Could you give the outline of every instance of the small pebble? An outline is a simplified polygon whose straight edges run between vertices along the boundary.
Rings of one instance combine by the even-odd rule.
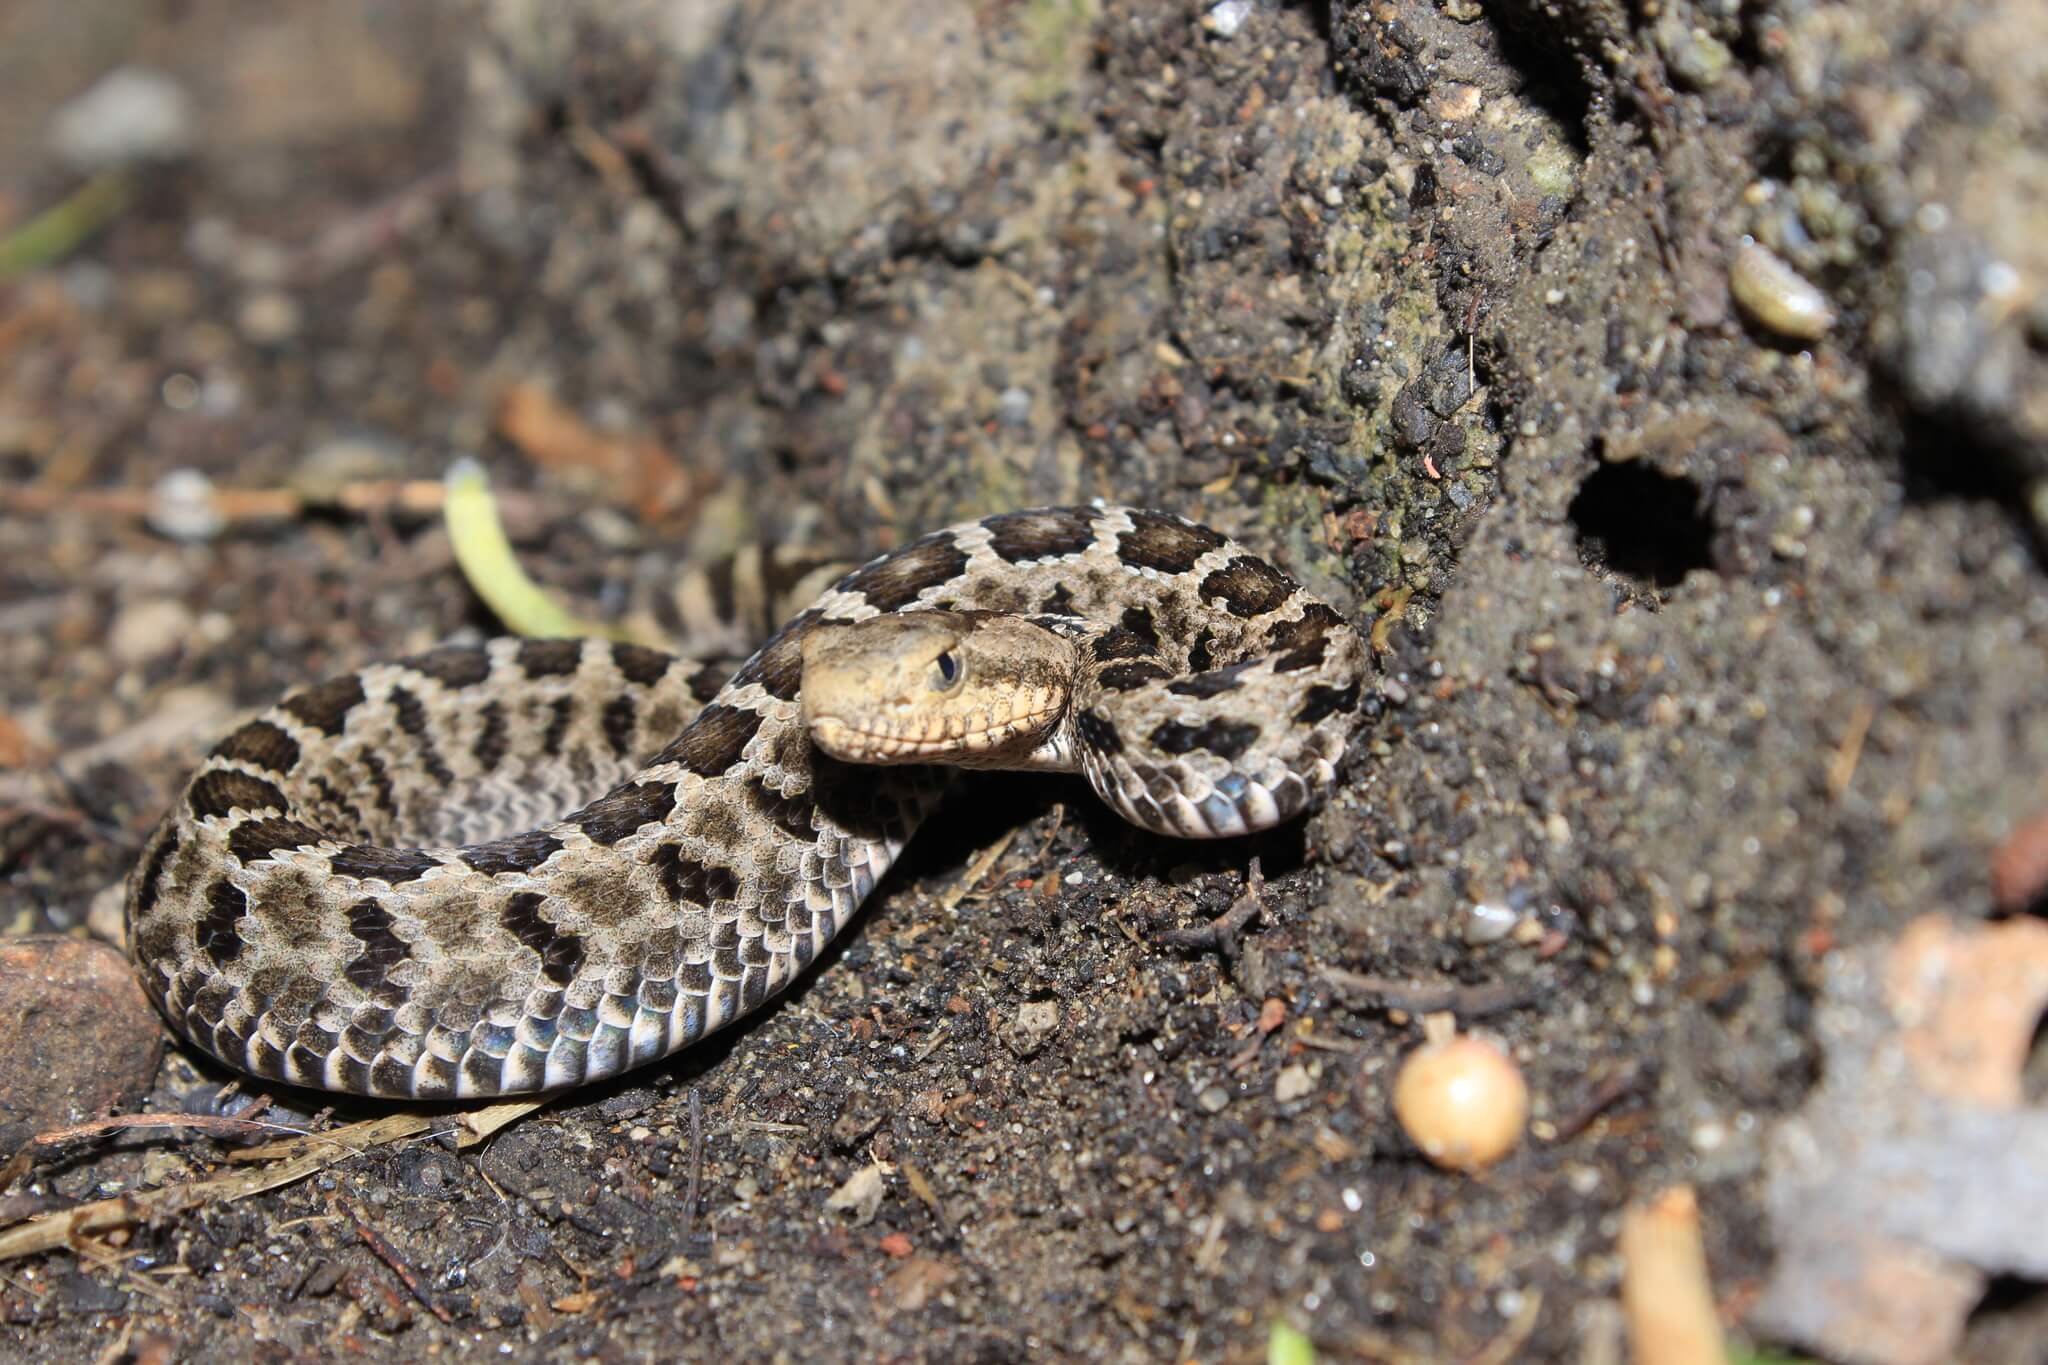
[[[1519,1069],[1496,1045],[1471,1037],[1454,1037],[1446,1041],[1432,1041],[1413,1052],[1403,1064],[1394,1084],[1393,1107],[1402,1129],[1432,1163],[1448,1169],[1473,1172],[1497,1162],[1517,1146],[1528,1117],[1528,1091]]]
[[[1252,12],[1251,0],[1224,0],[1211,8],[1200,22],[1207,31],[1226,38],[1234,36],[1242,27]]]
[[[89,932],[96,938],[116,948],[126,950],[126,924],[125,920],[126,890],[125,882],[117,881],[101,889],[94,897],[89,908],[86,921]]]
[[[252,295],[243,301],[237,313],[237,327],[245,338],[260,345],[279,344],[297,335],[301,326],[301,310],[296,300],[282,292],[267,290]]]
[[[1212,1114],[1221,1112],[1230,1103],[1230,1096],[1227,1090],[1219,1085],[1211,1085],[1203,1090],[1198,1097],[1198,1103],[1203,1110]]]
[[[1668,14],[1655,26],[1654,36],[1670,72],[1680,83],[1697,90],[1711,89],[1718,82],[1733,61],[1733,55],[1728,48],[1703,28],[1686,24],[1677,14]]]
[[[1452,122],[1465,122],[1478,114],[1482,101],[1482,92],[1478,86],[1459,82],[1444,82],[1432,90],[1430,98],[1433,111],[1438,118]]]
[[[1315,1083],[1307,1068],[1301,1064],[1296,1063],[1283,1068],[1275,1079],[1274,1098],[1278,1103],[1286,1103],[1301,1099],[1314,1091]]]
[[[161,71],[139,66],[117,67],[57,110],[50,123],[50,147],[73,170],[89,172],[149,161],[172,160],[186,155],[194,144],[196,124],[190,95],[176,80]]]
[[[1013,1052],[1020,1057],[1029,1057],[1042,1049],[1058,1027],[1060,1019],[1059,1007],[1055,1001],[1029,1002],[1019,1007],[1008,1042]]]
[[[212,539],[224,529],[225,520],[215,505],[213,484],[203,473],[190,469],[178,469],[167,474],[152,488],[147,517],[150,526],[159,533],[174,540],[203,541]]]
[[[109,627],[107,645],[114,658],[125,665],[138,665],[172,652],[191,637],[195,623],[193,612],[180,601],[170,598],[152,598],[130,603],[121,609]]]
[[[1501,941],[1513,933],[1519,919],[1515,911],[1505,905],[1487,902],[1478,902],[1469,907],[1466,914],[1463,938],[1468,945],[1481,946]]]

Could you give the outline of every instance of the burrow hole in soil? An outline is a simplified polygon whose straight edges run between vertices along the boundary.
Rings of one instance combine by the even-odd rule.
[[[1689,477],[1665,474],[1637,462],[1602,464],[1583,483],[1568,509],[1583,560],[1646,588],[1662,590],[1676,587],[1689,570],[1712,567],[1711,546],[1712,526],[1704,512],[1701,488]]]

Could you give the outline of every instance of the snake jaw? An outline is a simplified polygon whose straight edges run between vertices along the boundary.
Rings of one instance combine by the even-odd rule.
[[[1072,668],[1072,646],[1053,633],[1010,616],[933,611],[816,626],[803,640],[802,706],[813,744],[835,759],[862,764],[944,763],[972,767],[1041,767],[1034,755],[1064,716]]]
[[[957,713],[941,715],[907,709],[895,714],[872,707],[850,717],[806,710],[812,742],[826,754],[841,761],[876,765],[941,762],[955,766],[1013,768],[1042,766],[1031,759],[1044,746],[1063,712],[1062,698],[1040,695],[996,700],[991,709],[968,715]]]

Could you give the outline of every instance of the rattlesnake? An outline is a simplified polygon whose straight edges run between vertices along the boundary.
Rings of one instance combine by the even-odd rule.
[[[1337,612],[1222,535],[1166,513],[1105,506],[1004,513],[927,535],[844,576],[731,673],[636,646],[595,641],[499,640],[372,666],[291,694],[216,747],[147,844],[128,890],[129,937],[145,986],[184,1037],[231,1065],[288,1083],[377,1096],[449,1098],[544,1090],[596,1080],[665,1056],[758,1007],[791,982],[853,915],[946,787],[949,764],[1082,771],[1108,804],[1145,829],[1191,838],[1242,834],[1293,818],[1327,793],[1362,707],[1364,644]]]

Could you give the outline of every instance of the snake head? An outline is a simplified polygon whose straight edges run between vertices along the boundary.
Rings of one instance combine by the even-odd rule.
[[[833,758],[867,764],[937,763],[976,767],[1041,767],[1046,760],[1034,757],[1063,718],[1076,673],[1071,641],[1020,617],[984,612],[923,611],[879,616],[855,623],[820,623],[803,636],[801,701],[805,723],[814,744]]]

